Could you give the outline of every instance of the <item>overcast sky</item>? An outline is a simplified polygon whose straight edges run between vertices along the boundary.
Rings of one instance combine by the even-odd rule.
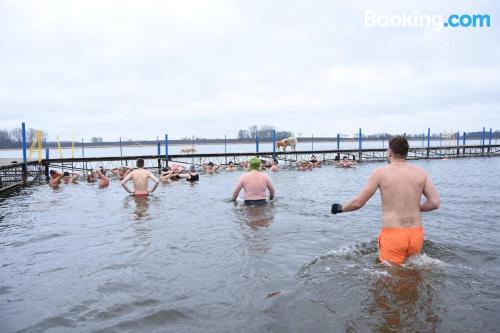
[[[235,137],[239,129],[245,129],[252,125],[274,125],[279,130],[291,130],[297,135],[334,136],[337,132],[351,134],[361,127],[367,133],[423,132],[430,126],[434,131],[453,130],[480,130],[483,126],[500,129],[500,47],[499,22],[500,6],[497,1],[358,1],[255,1],[177,1],[0,1],[0,128],[16,127],[24,120],[28,126],[47,130],[50,139],[100,136],[109,141],[119,138],[145,139],[168,133],[171,138],[190,136],[211,137]],[[423,14],[490,14],[491,29],[460,28],[435,31],[429,28],[367,28],[364,21],[366,9],[387,15],[416,10]]]

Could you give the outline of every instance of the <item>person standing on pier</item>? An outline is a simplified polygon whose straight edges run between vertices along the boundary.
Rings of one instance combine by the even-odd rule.
[[[242,188],[244,189],[244,194],[245,204],[255,206],[266,204],[266,189],[269,190],[269,196],[270,200],[274,200],[275,191],[274,187],[268,175],[260,171],[261,163],[260,159],[257,157],[252,157],[249,162],[249,171],[241,175],[232,195],[232,201],[236,201]]]
[[[379,255],[380,261],[398,265],[402,264],[406,258],[420,253],[424,239],[424,232],[421,219],[421,212],[428,212],[439,208],[440,202],[438,193],[426,171],[416,166],[407,163],[406,159],[409,148],[407,140],[402,136],[396,136],[390,140],[387,154],[389,165],[373,171],[365,187],[356,197],[342,205],[337,203],[333,204],[331,210],[332,214],[354,211],[362,208],[378,189],[380,189],[382,204],[382,229],[378,237]],[[421,203],[422,195],[427,199]]]
[[[123,180],[121,184],[127,192],[136,196],[141,196],[148,195],[156,190],[157,186],[158,188],[159,180],[149,171],[144,169],[144,159],[138,159],[136,163],[138,169],[130,172]],[[150,190],[148,190],[148,182],[150,178],[155,183],[154,187]],[[133,191],[128,188],[127,184],[129,180],[132,180],[134,187]]]

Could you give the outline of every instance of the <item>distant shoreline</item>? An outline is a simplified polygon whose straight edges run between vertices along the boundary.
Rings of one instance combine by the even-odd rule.
[[[255,144],[255,139],[248,139],[244,140],[238,139],[201,139],[199,140],[194,140],[194,145],[218,145],[226,143],[229,144]],[[157,141],[145,140],[143,141],[122,141],[121,146],[124,147],[157,146]],[[103,143],[84,142],[83,144],[85,148],[107,148],[120,147],[120,142],[101,142]],[[336,142],[337,138],[335,137],[299,137],[298,142]],[[182,145],[185,146],[190,146],[193,144],[193,140],[169,140],[169,145],[176,146]],[[43,144],[43,148],[58,148],[57,142],[47,142]],[[388,139],[378,138],[363,138],[363,142],[384,141],[382,140],[388,141]],[[60,143],[62,148],[72,148],[72,142],[64,141]],[[341,138],[339,142],[357,142],[358,138]],[[5,150],[12,150],[23,149],[18,146],[16,147],[0,147],[0,151]],[[422,141],[422,137],[407,137],[408,141]],[[81,148],[82,142],[77,140],[74,144],[75,148]],[[273,141],[268,139],[259,140],[260,143],[265,143],[269,144]],[[437,141],[441,139],[438,137],[431,137],[430,141]],[[481,138],[471,137],[468,140],[477,140]],[[164,147],[164,140],[160,140],[160,144]],[[28,150],[31,145],[31,141],[28,144]]]

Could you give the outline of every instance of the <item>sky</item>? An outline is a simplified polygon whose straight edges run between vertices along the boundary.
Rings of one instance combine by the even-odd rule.
[[[278,130],[290,130],[296,135],[334,136],[338,133],[353,134],[361,127],[364,133],[423,133],[430,127],[432,131],[479,131],[483,126],[500,130],[500,47],[499,30],[500,4],[496,1],[280,1],[222,1],[218,0],[152,1],[0,1],[0,129],[18,127],[23,120],[28,127],[39,128],[48,132],[49,140],[100,137],[106,140],[129,139],[153,139],[166,133],[173,139],[192,136],[209,138],[236,137],[238,130],[254,125],[272,125]],[[421,14],[490,14],[491,28],[456,28],[437,31],[428,27],[367,27],[364,20],[367,11],[390,15],[417,11]]]

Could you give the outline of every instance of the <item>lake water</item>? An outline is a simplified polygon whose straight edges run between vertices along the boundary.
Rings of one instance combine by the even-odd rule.
[[[474,159],[419,161],[412,162],[428,170],[441,195],[441,209],[423,215],[426,237],[424,253],[400,269],[376,264],[376,240],[380,226],[380,198],[378,194],[360,211],[332,216],[329,211],[332,202],[346,200],[359,191],[371,171],[382,164],[370,163],[351,170],[339,169],[328,166],[308,172],[286,170],[270,175],[277,189],[275,204],[257,208],[234,205],[228,198],[240,172],[203,175],[197,184],[181,182],[160,186],[152,197],[141,199],[128,196],[115,178],[106,190],[84,183],[62,186],[56,191],[45,185],[29,187],[0,200],[0,332],[416,332],[498,332],[500,307],[500,265],[498,246],[500,238],[500,158]]]
[[[120,152],[120,147],[85,147],[83,153],[81,147],[76,147],[74,151],[70,148],[65,148],[60,151],[54,147],[49,150],[49,158],[61,158],[82,157],[83,154],[86,157],[132,156],[147,155],[157,155],[157,145],[138,145],[123,146]],[[256,152],[256,143],[251,144],[219,144],[196,144],[197,153],[215,153]],[[335,141],[331,142],[301,142],[300,139],[297,145],[297,151],[332,150],[338,149]],[[0,158],[5,158],[22,159],[22,150],[18,149],[2,149],[0,152]],[[361,146],[366,149],[373,148],[387,148],[388,141],[364,141]],[[358,142],[354,141],[340,142],[340,149],[358,149]],[[430,146],[449,145],[456,145],[456,141],[452,140],[434,140],[430,142]],[[181,149],[191,145],[169,145],[169,154],[180,154]],[[427,140],[417,139],[409,142],[411,147],[427,147]],[[259,143],[259,151],[264,152],[268,152],[272,151],[273,147],[271,143]],[[481,140],[467,140],[467,145],[477,145],[481,144]],[[165,147],[163,143],[161,146],[161,154],[165,154]],[[32,158],[38,158],[38,153],[34,152]],[[496,144],[498,139],[492,139],[492,144]],[[42,151],[42,158],[45,158],[45,151]],[[488,140],[484,143],[488,145]]]

